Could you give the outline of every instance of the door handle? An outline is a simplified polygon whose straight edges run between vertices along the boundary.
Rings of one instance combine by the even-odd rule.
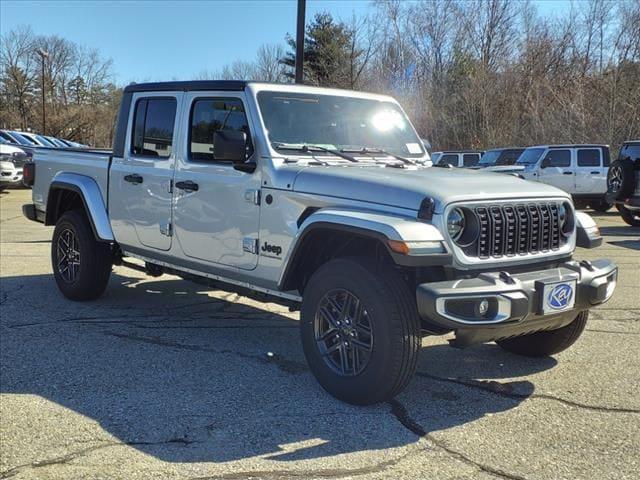
[[[563,175],[571,175],[574,173],[570,172],[563,172]]]
[[[600,173],[601,172],[596,171],[593,171],[589,172],[593,175],[596,175]]]
[[[143,182],[143,178],[141,175],[135,174],[131,174],[124,176],[124,180],[130,183],[137,184],[139,184]]]
[[[198,191],[199,187],[200,186],[196,183],[192,181],[188,180],[189,181],[180,181],[175,183],[176,188],[187,191]]]

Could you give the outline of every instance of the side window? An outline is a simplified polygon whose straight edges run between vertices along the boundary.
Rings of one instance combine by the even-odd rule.
[[[625,156],[621,155],[620,154],[621,158],[628,158],[634,161],[636,160],[640,160],[640,145],[636,144],[629,144],[625,147],[623,147],[624,155]]]
[[[478,154],[464,154],[463,157],[463,164],[465,167],[474,166],[478,164],[479,160],[480,159]]]
[[[248,140],[246,158],[250,157],[253,153],[248,123],[244,108],[241,100],[237,98],[204,98],[195,100],[191,110],[189,139],[189,155],[192,160],[201,161],[212,161],[225,162],[225,158],[216,158],[213,141],[215,131],[232,130],[245,132]]]
[[[444,154],[446,155],[442,155],[442,156],[438,162],[439,165],[443,165],[447,164],[456,167],[458,166],[458,155],[456,154]]]
[[[580,167],[599,167],[601,163],[600,160],[600,150],[596,149],[579,149],[577,152],[577,165]]]
[[[135,107],[132,140],[132,153],[136,155],[166,158],[170,156],[172,151],[173,134],[176,111],[176,98],[147,98],[138,100]]]
[[[571,150],[550,150],[545,157],[545,163],[550,167],[556,167],[565,168],[571,166]]]

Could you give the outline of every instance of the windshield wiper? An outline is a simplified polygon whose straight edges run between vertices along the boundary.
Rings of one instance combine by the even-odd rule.
[[[304,144],[280,143],[274,143],[273,145],[276,149],[300,151],[306,153],[311,153],[317,151],[329,153],[347,160],[351,162],[357,163],[358,161],[352,156],[340,151],[316,145]]]
[[[394,154],[379,148],[363,147],[359,149],[341,149],[340,152],[347,153],[375,154],[387,155],[399,160],[405,164],[417,165],[417,163],[404,157]]]

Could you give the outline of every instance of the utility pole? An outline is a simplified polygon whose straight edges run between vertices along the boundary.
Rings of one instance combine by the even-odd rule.
[[[305,27],[305,16],[306,0],[298,0],[297,9],[297,21],[296,44],[295,69],[295,84],[303,84],[303,73],[304,51]]]
[[[45,93],[45,59],[49,57],[49,53],[42,48],[38,48],[36,53],[41,56],[41,82],[42,104],[42,135],[46,135],[46,116]]]

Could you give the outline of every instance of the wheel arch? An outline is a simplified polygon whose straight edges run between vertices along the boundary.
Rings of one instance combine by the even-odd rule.
[[[94,179],[84,175],[63,172],[58,174],[53,178],[48,191],[45,215],[45,225],[54,225],[63,213],[73,208],[81,208],[85,211],[94,234],[97,240],[113,243],[114,239],[107,212],[101,193],[100,188]]]
[[[452,258],[445,241],[438,229],[432,225],[409,218],[372,212],[337,209],[320,209],[310,214],[306,213],[284,261],[284,268],[278,283],[278,288],[285,291],[298,289],[301,293],[306,282],[317,268],[330,259],[345,256],[372,256],[378,259],[400,267],[411,267],[445,265],[450,263]],[[392,250],[389,241],[404,242],[441,242],[443,253],[414,256],[401,254]]]

